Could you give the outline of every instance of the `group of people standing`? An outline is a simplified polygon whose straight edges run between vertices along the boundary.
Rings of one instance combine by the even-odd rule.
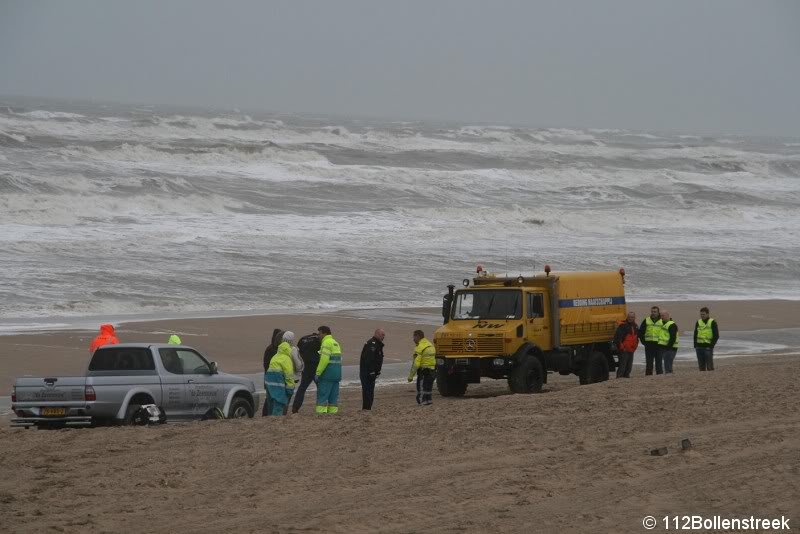
[[[673,364],[679,345],[679,329],[667,310],[662,310],[657,306],[653,306],[648,317],[637,326],[635,312],[629,312],[626,321],[618,326],[614,340],[619,352],[619,365],[617,371],[617,378],[629,378],[632,368],[633,356],[640,342],[644,345],[646,365],[644,374],[652,375],[655,367],[655,374],[672,374]],[[710,317],[708,308],[703,306],[700,310],[700,319],[696,322],[694,330],[694,346],[700,371],[714,371],[713,350],[719,339],[719,330],[716,320]]]
[[[317,385],[316,414],[338,414],[339,385],[341,380],[341,349],[339,343],[333,338],[331,330],[328,326],[320,326],[316,332],[305,336],[296,341],[294,332],[275,329],[271,341],[264,353],[265,384],[266,394],[262,415],[286,415],[293,396],[292,412],[296,413],[302,405],[306,390],[312,381]],[[295,394],[298,374],[300,383]]]
[[[315,333],[304,336],[295,342],[295,333],[275,329],[263,357],[266,397],[262,412],[263,416],[273,416],[286,415],[292,402],[291,413],[297,413],[303,405],[306,390],[313,381],[317,387],[317,397],[315,410],[316,414],[336,414],[339,410],[339,389],[342,376],[342,350],[340,344],[334,339],[329,326],[320,326]],[[432,392],[435,375],[435,348],[420,329],[413,332],[415,349],[408,381],[417,380],[417,403],[421,405],[432,405]],[[359,376],[362,388],[362,410],[371,410],[374,403],[375,385],[383,367],[385,330],[378,328],[362,348],[359,364]]]

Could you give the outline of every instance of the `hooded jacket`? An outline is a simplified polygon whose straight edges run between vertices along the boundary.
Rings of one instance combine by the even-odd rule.
[[[271,358],[277,353],[278,346],[282,343],[282,338],[284,331],[280,329],[276,328],[273,332],[270,344],[266,348],[263,357],[263,367],[265,372],[268,370]]]
[[[286,388],[290,389],[294,388],[295,384],[294,376],[295,370],[292,358],[292,347],[289,342],[285,341],[278,346],[277,354],[272,357],[268,369],[268,381],[273,372],[281,375]],[[268,385],[273,385],[270,381]]]
[[[114,326],[111,324],[102,324],[100,327],[100,333],[91,341],[89,350],[92,355],[96,349],[104,345],[113,344],[118,344],[119,340],[116,336]]]

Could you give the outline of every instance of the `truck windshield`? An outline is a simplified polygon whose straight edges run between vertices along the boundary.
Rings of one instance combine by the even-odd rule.
[[[457,291],[453,307],[452,320],[499,319],[517,319],[521,318],[522,300],[521,290],[476,290],[474,291]]]

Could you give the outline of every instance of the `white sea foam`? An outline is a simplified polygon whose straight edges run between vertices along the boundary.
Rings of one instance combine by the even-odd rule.
[[[24,135],[12,133],[8,132],[0,131],[0,137],[5,137],[17,142],[18,143],[23,143],[27,141],[27,139]]]
[[[438,304],[444,284],[462,279],[477,263],[523,273],[546,261],[561,269],[628,269],[630,298],[677,298],[701,295],[767,297],[800,296],[795,280],[800,274],[800,152],[784,141],[714,139],[618,130],[530,129],[501,126],[440,126],[415,122],[395,124],[233,113],[198,115],[137,110],[124,113],[107,110],[0,112],[0,128],[7,138],[0,161],[0,266],[7,280],[0,318],[24,317],[202,313],[209,310],[332,309],[354,307]]]
[[[58,119],[78,119],[85,118],[85,116],[77,113],[59,112],[40,110],[35,110],[35,111],[19,113],[19,115],[33,119],[43,120]]]

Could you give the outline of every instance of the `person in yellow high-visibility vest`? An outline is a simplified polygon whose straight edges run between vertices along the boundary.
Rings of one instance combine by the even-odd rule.
[[[673,364],[677,351],[679,343],[679,329],[667,310],[661,310],[661,319],[662,325],[659,340],[665,374],[672,374],[673,370]]]
[[[316,370],[314,381],[317,385],[317,393],[316,414],[338,414],[338,405],[339,389],[342,373],[341,367],[342,363],[341,347],[331,334],[331,329],[327,326],[320,326],[317,331],[322,339],[319,352],[320,360]]]
[[[639,337],[645,349],[646,368],[645,375],[652,375],[654,363],[656,374],[663,374],[663,363],[661,349],[659,342],[663,323],[660,317],[660,311],[658,306],[651,307],[650,316],[645,318],[639,328]]]
[[[295,336],[293,332],[287,330],[282,337],[282,341],[278,347],[277,352],[271,359],[265,377],[265,381],[271,402],[269,415],[276,416],[285,415],[286,409],[294,391],[295,382],[294,378],[295,370],[294,361],[292,357]]]
[[[435,347],[426,339],[423,331],[419,330],[415,330],[413,334],[413,340],[416,345],[413,357],[413,363],[408,378],[408,382],[412,382],[416,374],[417,380],[417,391],[416,400],[419,405],[432,405],[432,393],[435,369],[435,358],[436,354]]]
[[[694,331],[694,347],[696,351],[697,358],[700,371],[714,371],[713,358],[713,350],[719,339],[719,330],[716,320],[710,317],[710,313],[707,307],[700,308],[700,318],[696,323]]]

